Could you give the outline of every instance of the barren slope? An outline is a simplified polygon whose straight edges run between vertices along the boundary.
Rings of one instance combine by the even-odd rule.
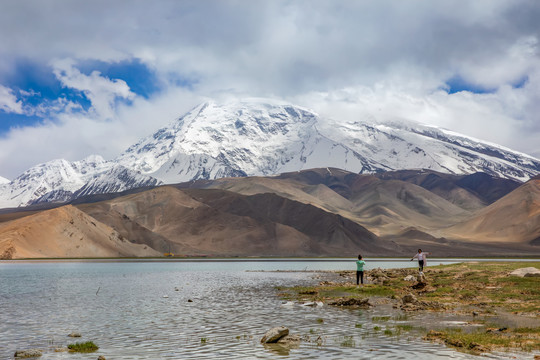
[[[167,186],[101,203],[84,205],[80,208],[120,230],[130,232],[126,223],[137,224],[139,230],[149,231],[164,241],[154,241],[153,245],[162,251],[164,246],[171,245],[173,252],[194,255],[200,254],[219,255],[273,255],[302,256],[325,255],[349,255],[361,251],[366,253],[382,255],[396,246],[382,241],[361,226],[338,215],[327,212],[313,206],[290,200],[271,194],[247,196],[218,189],[189,189],[181,190]],[[137,234],[129,234],[129,238],[137,238]],[[110,213],[121,214],[110,217]]]
[[[366,227],[377,235],[394,234],[413,225],[426,231],[452,225],[470,215],[469,211],[459,207],[438,195],[419,186],[401,180],[382,180],[372,175],[361,175],[334,168],[323,168],[282,174],[278,177],[230,178],[189,184],[189,186],[209,189],[214,188],[224,189],[243,194],[271,193],[307,204],[311,204],[325,210],[342,216]],[[480,206],[480,200],[474,195],[466,193],[470,196],[463,196],[463,201],[473,208]]]
[[[18,219],[6,222],[0,224],[0,256],[7,258],[54,258],[77,257],[108,257],[131,256],[153,256],[160,255],[146,245],[132,244],[110,227],[99,222],[73,206],[66,206],[45,211]]]
[[[531,242],[534,244],[538,244],[540,236],[540,180],[530,180],[519,188],[487,207],[475,214],[471,219],[445,230],[445,232],[448,236],[452,236],[473,241],[523,243]]]

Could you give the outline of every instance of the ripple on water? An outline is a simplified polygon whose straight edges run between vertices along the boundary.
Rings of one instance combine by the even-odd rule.
[[[0,327],[0,358],[10,358],[15,350],[33,348],[47,349],[42,359],[72,359],[72,354],[55,353],[52,349],[75,341],[66,335],[76,330],[84,336],[76,341],[93,341],[101,347],[95,354],[78,354],[77,359],[95,359],[97,354],[110,358],[133,359],[272,359],[284,357],[299,359],[471,359],[470,355],[466,356],[436,344],[424,342],[408,336],[388,337],[376,332],[370,319],[379,311],[350,311],[323,307],[283,306],[276,296],[275,286],[313,283],[312,274],[283,272],[250,272],[223,269],[201,270],[193,263],[190,270],[175,263],[49,263],[2,268]],[[304,341],[296,348],[289,350],[278,347],[264,347],[258,340],[268,328],[283,325],[312,342]],[[217,267],[227,265],[217,262]]]

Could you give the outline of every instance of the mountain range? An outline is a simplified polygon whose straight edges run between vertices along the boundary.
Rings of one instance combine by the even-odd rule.
[[[334,167],[361,174],[370,174],[405,169],[428,169],[443,173],[460,175],[480,172],[490,175],[524,182],[540,173],[540,160],[502,147],[439,128],[401,121],[381,123],[362,119],[350,123],[322,117],[310,110],[289,104],[266,99],[248,99],[224,103],[208,102],[198,106],[172,123],[130,147],[116,159],[105,160],[97,154],[79,161],[55,160],[35,166],[9,182],[0,180],[0,208],[14,208],[43,203],[60,203],[74,200],[81,196],[204,179],[211,180],[226,177],[268,176],[311,168]]]
[[[335,168],[319,168],[266,177],[244,177],[201,180],[116,193],[83,196],[72,204],[44,210],[9,212],[0,215],[0,258],[38,257],[155,256],[170,253],[193,256],[353,256],[360,252],[367,256],[410,256],[420,247],[437,256],[528,256],[540,254],[540,177],[524,183],[483,174],[453,175],[427,170],[412,170],[370,174],[359,174]]]
[[[540,254],[540,161],[527,155],[435,127],[402,122],[345,122],[321,117],[308,109],[270,100],[250,99],[225,103],[208,102],[198,106],[172,123],[130,147],[116,159],[108,161],[95,154],[79,161],[55,160],[32,167],[10,182],[0,177],[0,258],[156,256],[171,252],[188,256],[354,256],[360,251],[367,256],[408,256],[420,246],[438,256],[513,256],[536,255]]]

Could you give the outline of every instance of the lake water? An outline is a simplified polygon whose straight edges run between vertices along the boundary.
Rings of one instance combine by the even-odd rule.
[[[19,261],[0,262],[0,359],[12,359],[15,350],[38,348],[44,351],[43,359],[96,359],[100,354],[109,359],[389,359],[475,359],[440,345],[423,341],[414,333],[384,335],[384,329],[402,321],[397,318],[382,324],[375,324],[371,321],[374,316],[387,316],[391,310],[383,308],[368,310],[345,310],[326,307],[284,306],[275,287],[314,284],[318,282],[310,272],[276,272],[272,270],[355,270],[354,260],[327,259],[293,260],[276,259],[270,260],[136,261]],[[282,325],[306,339],[295,349],[266,348],[258,342],[267,329]],[[70,343],[92,341],[101,348],[90,354],[74,354],[53,351]],[[407,259],[367,259],[368,268],[390,268],[416,266]],[[430,265],[459,261],[430,259]],[[81,332],[82,338],[68,338],[71,332]],[[488,358],[507,358],[502,354]],[[441,313],[441,322],[447,316]]]

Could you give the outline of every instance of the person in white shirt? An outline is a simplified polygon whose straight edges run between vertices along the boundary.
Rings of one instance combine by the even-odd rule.
[[[412,262],[416,257],[418,260],[419,268],[419,272],[423,272],[424,265],[426,265],[427,256],[425,256],[431,254],[427,252],[422,252],[422,250],[420,249],[418,249],[418,253],[415,254],[411,260]]]

